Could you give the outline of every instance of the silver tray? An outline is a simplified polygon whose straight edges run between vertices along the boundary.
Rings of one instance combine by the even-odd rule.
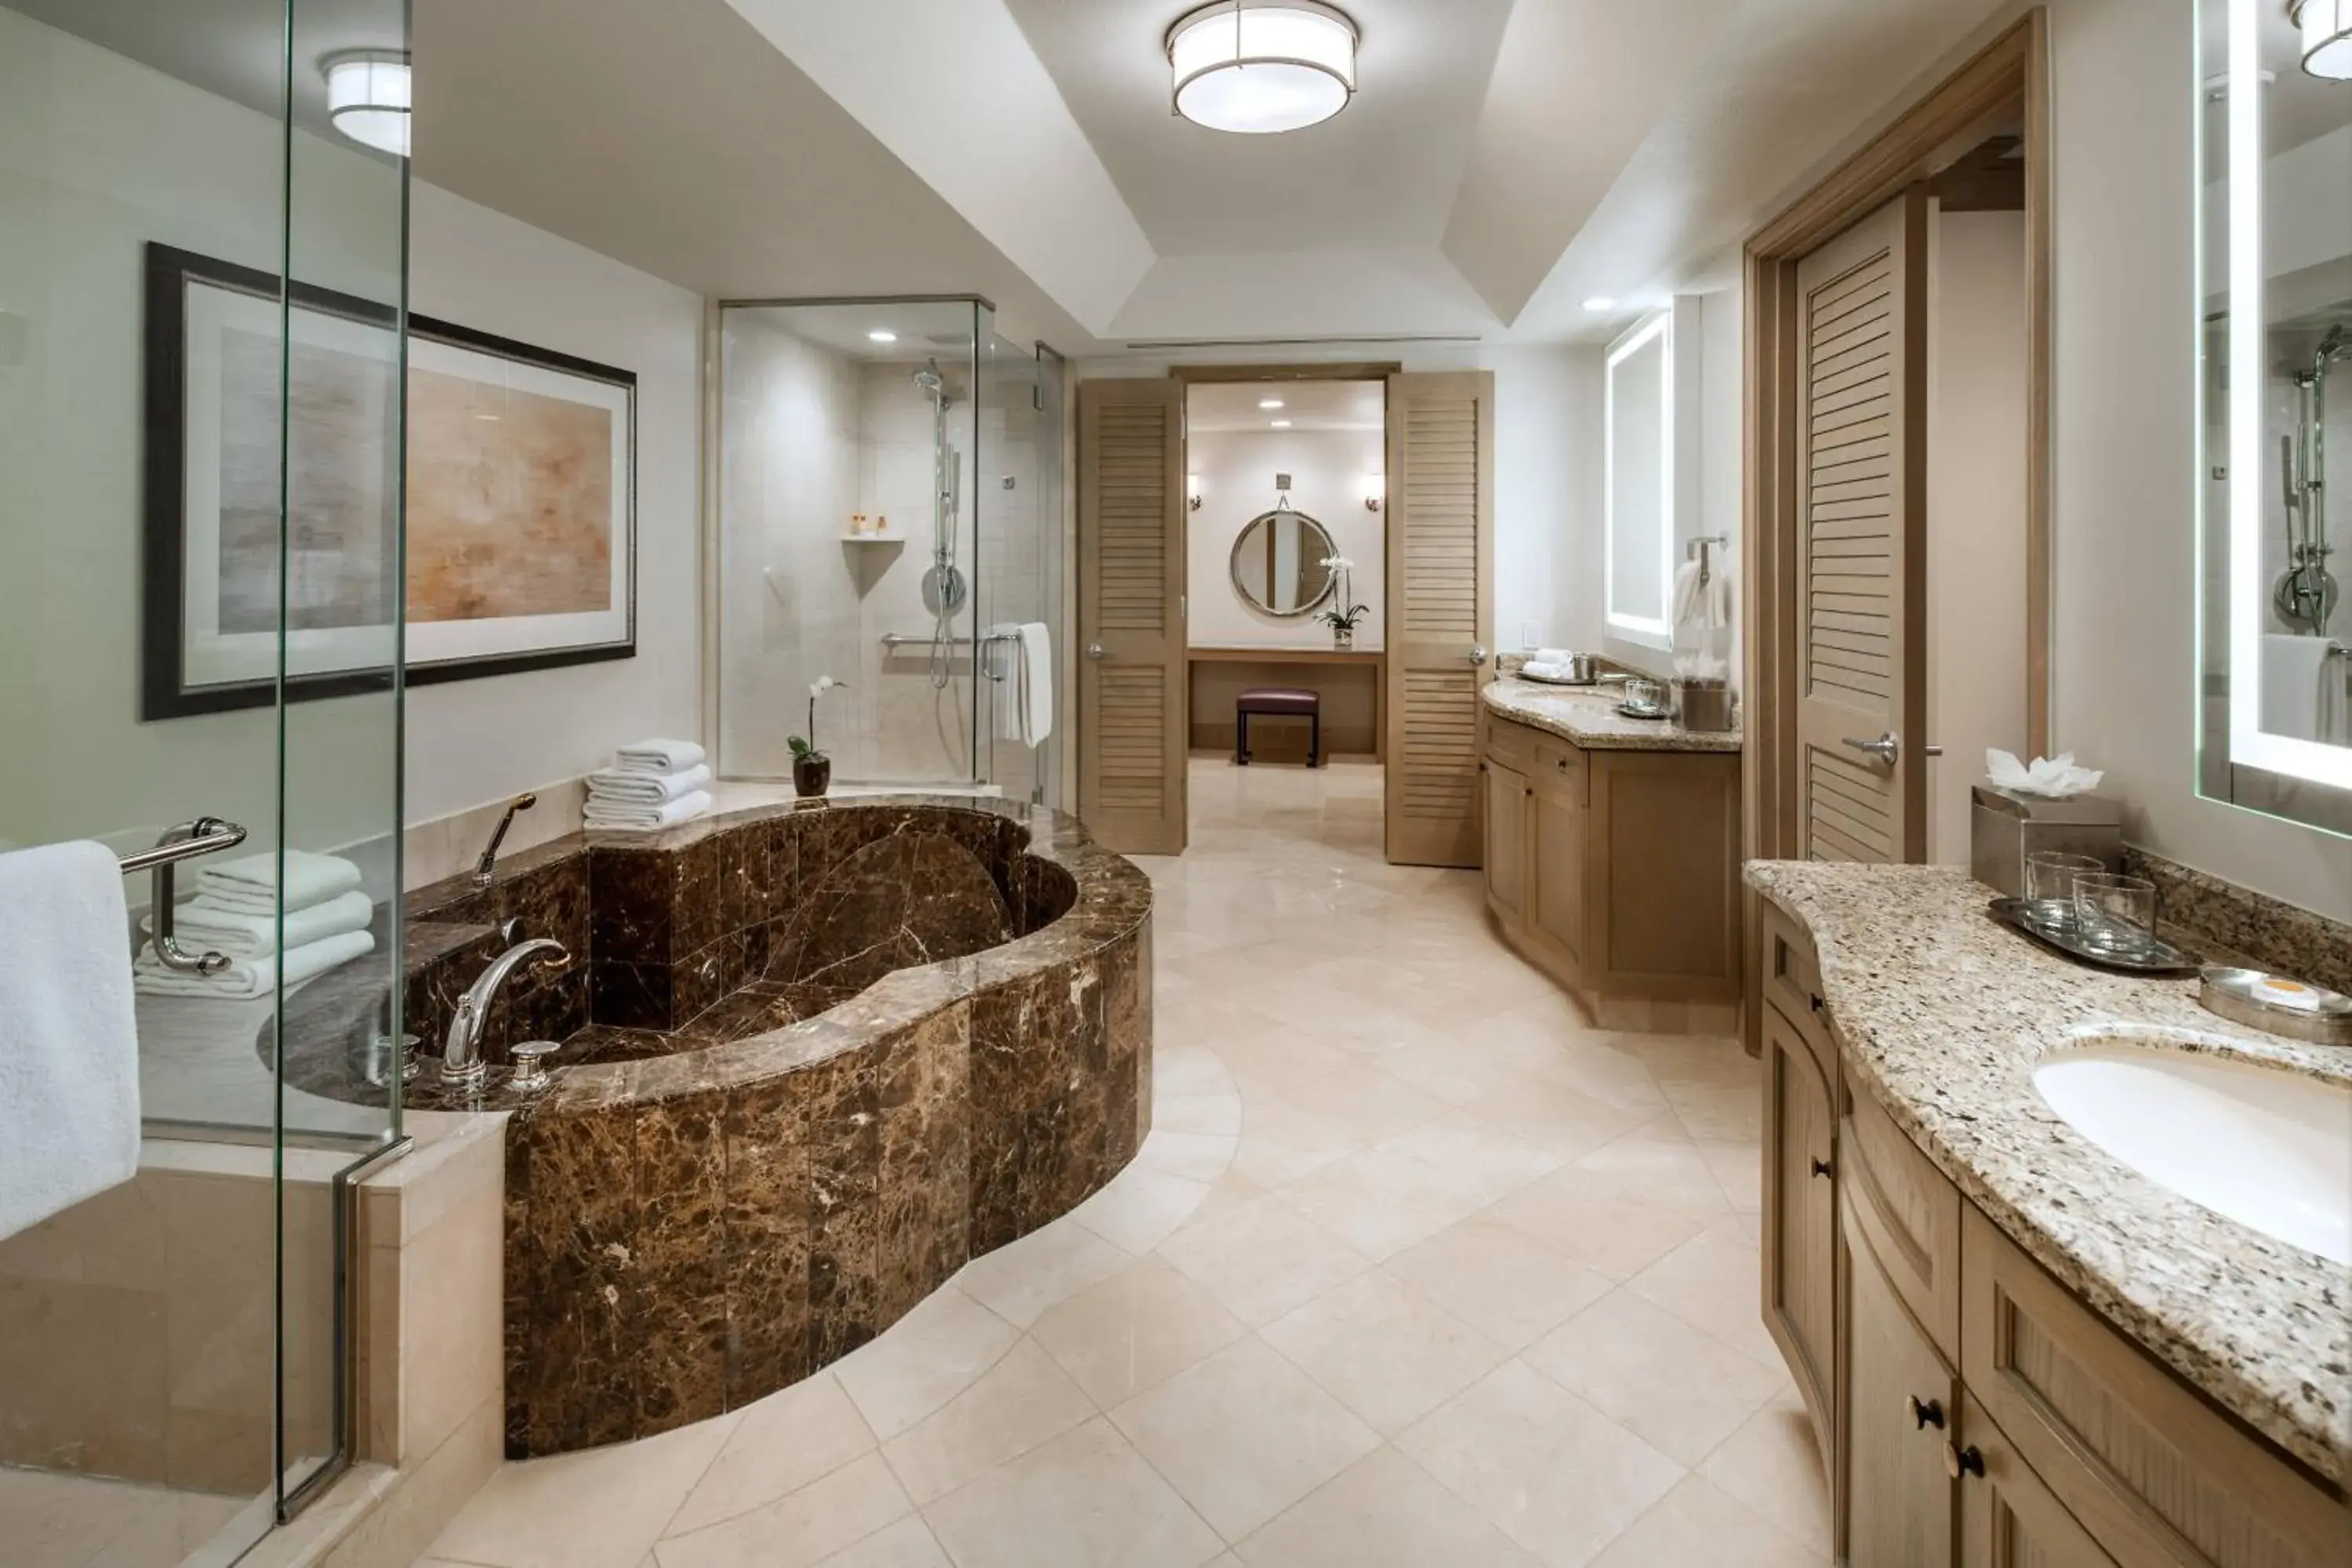
[[[1523,668],[1517,672],[1518,678],[1530,683],[1557,687],[1590,689],[1599,685],[1598,678],[1586,680],[1570,680],[1534,675]]]
[[[1988,912],[1994,920],[2074,960],[2105,970],[2149,976],[2168,976],[2198,973],[2202,961],[2196,955],[2159,938],[2152,938],[2144,948],[2121,950],[2084,939],[2070,904],[1999,897],[1989,903]]]
[[[1658,721],[1670,720],[1673,716],[1672,708],[1643,709],[1622,702],[1616,705],[1615,710],[1619,715],[1627,719],[1648,721]]]

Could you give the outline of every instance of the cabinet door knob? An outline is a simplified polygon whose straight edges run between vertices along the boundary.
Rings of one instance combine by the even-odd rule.
[[[1808,997],[1811,1011],[1817,1015],[1824,1010],[1825,1004],[1823,998],[1817,994],[1812,994]]]
[[[1948,1442],[1945,1447],[1945,1464],[1948,1478],[1956,1481],[1966,1475],[1982,1478],[1986,1472],[1980,1451],[1973,1446],[1963,1448]]]
[[[1923,1401],[1916,1395],[1906,1396],[1906,1412],[1915,1424],[1915,1428],[1922,1430],[1931,1426],[1941,1430],[1946,1426],[1946,1417],[1940,1402],[1932,1398]]]
[[[1811,1174],[1816,1177],[1830,1177],[1832,1173],[1832,1163],[1814,1157],[1810,1162]]]

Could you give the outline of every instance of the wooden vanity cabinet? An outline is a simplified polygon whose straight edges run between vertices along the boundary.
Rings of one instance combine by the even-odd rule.
[[[1499,920],[1509,925],[1523,924],[1527,901],[1528,824],[1531,795],[1525,774],[1491,756],[1481,764],[1484,782],[1483,846],[1488,906]]]
[[[1857,1205],[1850,1193],[1842,1205],[1845,1257],[1839,1294],[1843,1376],[1838,1444],[1842,1484],[1833,1490],[1844,1500],[1843,1561],[1895,1568],[1948,1568],[1954,1554],[1957,1477],[1950,1472],[1948,1448],[1958,1436],[1958,1383],[1951,1366],[1904,1305],[1856,1216]]]
[[[1506,941],[1575,994],[1600,1026],[1673,1032],[1735,1033],[1739,999],[1738,757],[1732,753],[1584,749],[1557,736],[1481,711],[1486,896]]]
[[[1816,1050],[1777,1008],[1767,1005],[1763,1029],[1763,1316],[1807,1405],[1822,1448],[1825,1467],[1834,1466],[1834,1351],[1836,1237],[1833,1089]]]
[[[1764,1121],[1763,1318],[1808,1405],[1832,1475],[1841,1563],[1879,1568],[2339,1568],[2352,1558],[2352,1521],[2337,1490],[2210,1403],[2036,1263],[1958,1189],[1840,1063],[1811,944],[1797,927],[1768,908],[1758,936]]]

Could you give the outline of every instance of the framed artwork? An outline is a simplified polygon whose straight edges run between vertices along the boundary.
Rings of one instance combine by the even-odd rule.
[[[281,670],[289,701],[387,689],[404,612],[405,682],[419,686],[635,655],[635,374],[413,315],[404,340],[390,306],[296,284],[282,317],[276,275],[152,243],[146,252],[142,718],[165,719],[273,703]],[[398,411],[405,385],[405,464]]]

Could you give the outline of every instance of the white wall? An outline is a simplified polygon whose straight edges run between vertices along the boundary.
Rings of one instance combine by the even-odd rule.
[[[1944,747],[1943,757],[1929,760],[1928,859],[1964,866],[1970,861],[1970,796],[1989,746],[2023,754],[2027,726],[2025,641],[2027,450],[2026,230],[2022,212],[1937,213],[1930,227],[1927,442],[1927,714],[1922,740]]]
[[[1284,618],[1268,616],[1244,598],[1232,581],[1229,558],[1242,529],[1276,503],[1275,475],[1292,475],[1291,504],[1326,527],[1340,553],[1353,563],[1353,600],[1372,606],[1354,637],[1359,649],[1384,647],[1384,516],[1363,507],[1363,477],[1384,471],[1384,436],[1379,431],[1196,431],[1190,437],[1186,467],[1202,480],[1202,507],[1187,517],[1189,640],[1194,646],[1330,647],[1330,626],[1310,616]]]
[[[2051,7],[2055,273],[2054,329],[2055,743],[2109,771],[2109,790],[2131,803],[2130,837],[2156,852],[2340,920],[2352,920],[2352,843],[2196,796],[2195,501],[2198,466],[2193,321],[2196,309],[2190,6],[2151,6],[2143,0],[2057,0]]]
[[[698,297],[561,238],[419,182],[412,190],[411,295],[415,312],[636,373],[636,657],[499,678],[412,688],[407,698],[407,819],[415,823],[608,764],[614,746],[646,736],[698,739],[698,449],[701,306]]]

